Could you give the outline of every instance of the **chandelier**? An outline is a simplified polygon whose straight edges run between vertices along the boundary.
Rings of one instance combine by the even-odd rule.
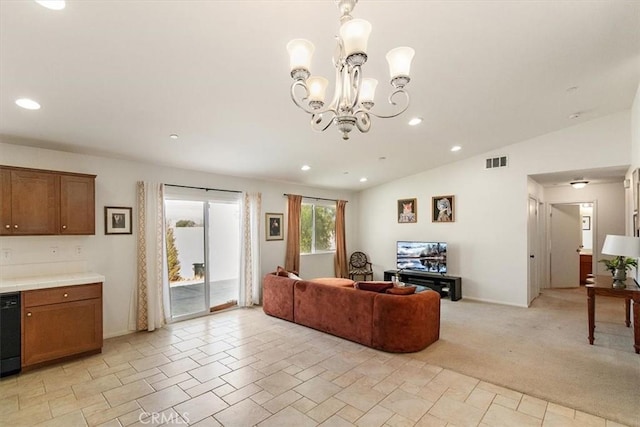
[[[386,56],[389,66],[392,91],[387,100],[397,111],[390,115],[377,114],[371,111],[374,106],[374,96],[378,81],[371,78],[363,78],[361,69],[367,60],[367,46],[372,24],[364,20],[352,18],[350,14],[358,0],[335,0],[341,15],[340,19],[341,25],[333,61],[336,72],[334,97],[329,104],[325,105],[325,95],[329,80],[320,76],[311,76],[310,65],[314,47],[308,40],[298,39],[291,40],[287,45],[290,58],[291,77],[294,81],[291,87],[291,96],[294,103],[301,109],[312,116],[311,125],[314,130],[322,132],[334,123],[345,141],[349,138],[349,134],[355,126],[360,132],[365,133],[369,131],[371,124],[370,116],[381,118],[391,118],[402,114],[409,107],[409,95],[405,88],[410,80],[410,65],[416,51],[408,47],[398,47],[388,52]],[[398,97],[405,101],[399,105],[396,101]]]

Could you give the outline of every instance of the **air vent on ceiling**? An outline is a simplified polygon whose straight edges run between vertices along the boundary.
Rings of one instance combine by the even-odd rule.
[[[485,162],[485,169],[489,169],[507,167],[508,162],[507,157],[508,156],[498,156],[500,157],[487,158]]]

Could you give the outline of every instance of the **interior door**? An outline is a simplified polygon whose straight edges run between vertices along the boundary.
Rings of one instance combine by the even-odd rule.
[[[539,295],[538,268],[538,225],[538,202],[533,198],[529,198],[528,211],[528,264],[528,304]]]
[[[550,220],[551,226],[551,250],[550,259],[551,281],[551,288],[557,288],[575,287],[579,286],[579,251],[582,240],[581,230],[582,226],[579,205],[561,204],[551,205],[551,216]]]

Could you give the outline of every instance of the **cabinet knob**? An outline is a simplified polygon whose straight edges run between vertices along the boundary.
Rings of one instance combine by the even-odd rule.
[[[5,226],[6,229],[10,229],[10,225],[8,224],[6,225]]]
[[[14,226],[14,229],[18,229],[18,225],[16,223]]]
[[[63,296],[65,298],[69,297],[68,296],[68,293],[64,293]]]
[[[62,229],[66,229],[67,227],[68,226],[64,225],[63,224]]]
[[[26,316],[27,314],[27,317],[31,317],[32,315],[32,313],[31,312],[27,312]]]

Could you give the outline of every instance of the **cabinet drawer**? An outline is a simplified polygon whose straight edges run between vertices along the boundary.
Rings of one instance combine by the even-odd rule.
[[[23,299],[24,307],[29,307],[83,300],[97,298],[101,298],[102,292],[102,283],[96,283],[94,284],[50,288],[23,292]]]

